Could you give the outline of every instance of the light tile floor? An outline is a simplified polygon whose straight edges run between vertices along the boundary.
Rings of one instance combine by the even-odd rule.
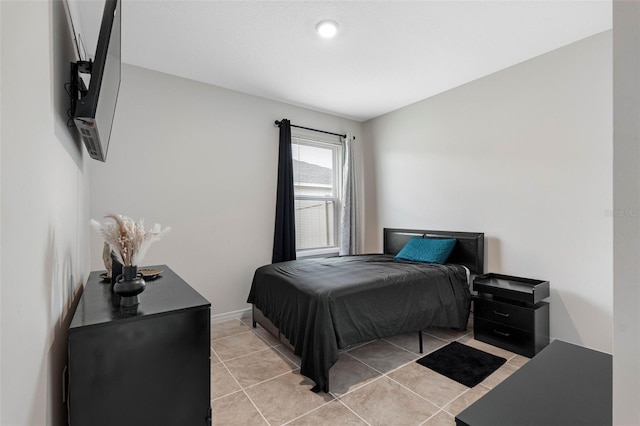
[[[423,333],[424,353],[420,355],[416,333],[372,341],[341,352],[339,359],[330,370],[331,393],[311,393],[312,381],[299,374],[300,359],[274,337],[259,326],[253,330],[250,317],[238,319],[212,325],[211,356],[211,393],[214,425],[403,425],[455,425],[455,416],[527,362],[527,358],[473,339],[473,332],[470,326],[464,333],[446,329],[430,329]],[[474,388],[469,388],[417,364],[416,360],[454,340],[507,359],[507,363]]]

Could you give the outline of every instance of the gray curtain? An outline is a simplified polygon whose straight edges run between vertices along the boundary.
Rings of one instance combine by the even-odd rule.
[[[353,148],[354,140],[351,133],[347,133],[346,137],[342,139],[344,146],[343,177],[343,201],[341,214],[340,245],[339,255],[360,254],[360,245],[359,216],[357,198],[357,183],[354,162]]]

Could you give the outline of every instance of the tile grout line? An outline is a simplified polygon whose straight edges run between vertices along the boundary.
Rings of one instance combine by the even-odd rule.
[[[275,348],[275,346],[272,346],[253,331],[249,330],[250,331],[237,333],[233,335],[227,336],[216,340],[220,340],[239,336],[239,335],[248,333],[250,332],[258,338],[259,338],[261,342],[267,345],[267,347],[252,350],[251,352],[247,353],[227,359],[223,361],[221,357],[217,353],[213,347],[213,345],[210,345],[211,349],[216,355],[221,362],[234,360],[240,358],[254,354],[257,352],[262,351],[269,349]]]
[[[431,416],[427,418],[427,419],[420,423],[419,424],[418,426],[422,426],[424,425],[430,420],[436,416],[441,412],[444,412],[448,414],[444,409],[441,409],[439,410]]]
[[[257,332],[258,328],[259,327],[253,328],[251,325],[250,329],[254,334],[266,343],[271,347],[273,347],[284,344],[282,342],[278,340],[278,344],[276,345],[272,345],[269,341],[268,343],[267,338],[266,338],[262,336]],[[275,339],[277,340],[277,339],[272,333],[265,329],[261,327],[262,330],[270,335]]]
[[[357,360],[365,365],[369,368],[373,369],[374,371],[378,373],[382,376],[386,375],[387,374],[382,371],[381,371],[370,365],[368,363],[361,359],[347,352],[345,353]],[[395,370],[396,369],[392,370],[395,371]]]
[[[268,379],[266,379],[248,386],[244,387],[241,386],[242,389],[250,389],[259,385],[265,383],[283,376],[294,372],[300,368],[297,368],[293,369],[293,370],[279,374]],[[301,377],[305,377],[303,376],[301,375]]]
[[[417,353],[413,351],[398,345],[392,342],[385,339],[386,338],[383,338],[379,339],[391,345],[408,352],[414,355],[420,356],[419,349]]]
[[[280,350],[277,346],[273,346],[273,350],[274,349],[283,356],[289,361],[297,367],[296,369],[300,369],[301,368],[301,364],[300,367],[297,362],[297,360],[293,359],[290,358],[284,351]]]
[[[364,422],[366,425],[371,426],[371,424],[362,417],[350,407],[343,401],[339,398],[336,400],[345,407],[351,412]]]
[[[247,357],[254,355],[257,353],[266,351],[272,349],[278,350],[274,347],[268,347],[266,348],[257,349],[249,353],[248,353],[224,360],[224,361],[221,360],[221,362],[225,362],[233,361]],[[286,359],[290,361],[288,358]]]
[[[245,331],[241,331],[237,333],[232,334],[227,336],[219,337],[215,339],[210,339],[211,342],[213,342],[217,341],[231,338],[236,337],[242,334],[247,334],[245,333],[253,332],[253,330],[249,329]]]
[[[236,390],[224,395],[216,397],[217,398],[212,398],[211,401],[217,401],[224,398],[228,397],[237,393],[239,393],[243,390],[242,389],[241,387],[240,389]]]
[[[461,397],[467,393],[468,393],[474,388],[469,388],[466,390],[456,398],[451,401],[441,409],[455,418],[456,415],[446,410],[447,405],[451,404],[454,401]],[[476,386],[481,386],[489,390],[490,392],[491,388],[487,387],[481,383]],[[470,404],[466,406],[465,409],[472,404],[473,404],[473,402]]]
[[[289,348],[279,342],[277,346],[272,344],[242,321],[238,321],[249,329],[215,339],[211,339],[211,343],[218,340],[234,337],[251,331],[268,347],[255,350],[249,353],[226,360],[222,360],[210,343],[210,349],[234,380],[266,423],[271,425],[264,415],[249,395],[246,390],[298,370],[297,361],[288,356]],[[385,377],[438,409],[435,413],[419,424],[423,425],[441,412],[456,417],[444,408],[469,392],[472,388],[467,389],[457,396],[446,403],[441,407],[389,376],[400,369],[416,361],[416,359],[412,359],[385,373],[375,368],[363,360],[350,353],[354,350],[376,341],[382,341],[402,351],[417,357],[423,356],[436,350],[420,354],[383,338],[363,343],[348,349],[343,352],[353,359],[359,362],[379,375],[340,396],[330,392],[331,400],[282,424],[288,424],[336,401],[340,402],[347,409],[368,425],[371,425],[344,402],[343,398],[360,389]],[[294,367],[289,371],[246,387],[243,387],[232,373],[226,363],[232,361],[250,356],[257,353],[266,351],[268,349],[273,349]],[[444,345],[464,338],[474,333],[470,332],[453,340],[446,340],[441,337],[424,332],[424,334],[439,341],[442,341]],[[509,363],[517,358],[517,354],[510,353],[505,363],[514,369],[520,369],[520,365]],[[211,400],[215,401],[234,394],[240,391],[236,391]],[[485,389],[493,389],[483,384],[479,384]]]
[[[327,401],[319,406],[308,411],[298,416],[283,423],[282,422],[282,426],[289,424],[294,421],[299,419],[315,411],[316,411],[329,404],[336,401],[335,395],[333,400]]]
[[[242,391],[249,400],[256,410],[260,415],[268,426],[272,425],[271,424],[266,418],[262,412],[257,406],[255,403],[247,393],[243,387],[242,390]]]
[[[423,396],[415,392],[411,389],[388,375],[396,371],[397,371],[415,361],[415,360],[406,363],[394,369],[382,374],[392,381],[416,395],[426,401],[438,408],[438,412],[443,411],[453,416],[452,414],[445,410],[445,407],[466,393],[473,388],[468,388],[461,393],[444,404],[440,406],[434,402]],[[355,358],[377,371],[379,371],[370,366],[363,361],[359,359],[352,355]],[[480,384],[482,386],[490,390],[492,389],[487,386]],[[443,339],[437,338],[441,341]],[[437,411],[434,415],[435,416],[437,413]],[[426,421],[433,416],[424,421]],[[392,344],[394,343],[388,342]],[[448,344],[449,342],[445,342]]]
[[[362,388],[384,376],[384,373],[375,369],[362,360],[355,357],[347,352],[345,354],[367,367],[379,374],[377,377],[372,377],[370,381],[356,385],[356,387],[347,391],[341,395],[338,395],[330,391],[328,392],[332,395],[338,400],[340,400],[344,397]]]
[[[300,368],[295,368],[288,372],[283,373],[257,383],[251,385],[246,387],[247,388],[243,387],[238,383],[240,385],[241,389],[249,399],[254,406],[265,420],[269,426],[270,424],[266,418],[257,406],[253,401],[246,391],[246,389],[252,388],[261,384],[265,383],[283,376],[299,369]],[[330,394],[332,398],[331,400],[326,402],[315,408],[281,424],[283,425],[287,424],[323,407],[324,406],[339,399],[333,394]]]
[[[249,330],[267,344],[270,346],[266,348],[257,350],[250,353],[223,361],[219,356],[220,361],[231,376],[241,389],[213,400],[217,400],[242,391],[268,425],[271,425],[264,415],[246,391],[248,389],[278,378],[299,369],[294,360],[292,360],[283,352],[276,347],[271,345],[257,333],[253,330]],[[250,356],[256,353],[269,350],[270,349],[274,349],[296,367],[287,372],[278,375],[246,387],[243,387],[236,378],[226,364],[226,362],[235,360]],[[322,405],[302,414],[294,419],[289,420],[282,424],[287,424],[316,410],[330,403],[339,400],[334,394],[330,394],[332,398],[331,400],[324,403]],[[246,333],[246,331],[223,337],[223,338],[237,336],[237,335]],[[283,345],[280,342],[277,346]],[[370,424],[365,421],[365,423]]]
[[[355,391],[378,380],[383,377],[386,377],[391,380],[399,384],[395,380],[388,376],[388,374],[392,373],[416,361],[417,360],[411,360],[387,372],[380,371],[363,360],[353,355],[348,352],[345,353],[350,356],[356,360],[362,363],[376,372],[380,374],[380,376],[375,378],[372,380],[363,384],[362,385],[347,392],[339,398],[341,398],[350,394]],[[430,403],[437,406],[437,405],[423,397],[420,397]],[[408,352],[413,353],[409,351]]]
[[[351,389],[343,394],[339,396],[332,393],[337,399],[341,399],[341,398],[350,394],[357,390],[362,388],[367,385],[384,376],[386,374],[382,372],[369,365],[363,361],[345,351],[345,355],[350,357],[356,361],[361,363],[374,371],[380,375],[377,377],[374,376],[370,381],[357,385],[355,388]]]
[[[239,392],[243,392],[244,394],[265,422],[269,426],[271,425],[262,412],[252,399],[243,386],[242,386],[226,364],[226,361],[230,361],[244,357],[249,356],[258,352],[265,351],[274,347],[270,346],[270,345],[266,348],[254,351],[250,353],[243,356],[239,356],[225,361],[217,354],[211,345],[211,349],[218,358],[228,373],[236,383],[240,389],[240,390],[217,398],[212,400],[212,401],[220,399],[234,394]],[[237,333],[223,337],[219,339],[214,339],[217,340],[224,339],[224,338],[237,336],[237,335],[246,333],[245,331]],[[251,332],[267,344],[269,343],[265,341],[251,329],[246,332]],[[269,379],[264,381],[257,383],[251,386],[254,386],[260,383],[263,383],[271,379]],[[272,378],[273,379],[282,375],[290,373],[289,372],[276,376]],[[211,342],[215,341],[211,338]],[[294,371],[295,369],[291,370]]]
[[[235,376],[232,373],[223,360],[222,363],[225,368],[240,388],[240,389],[248,399],[266,423],[266,424],[270,426],[270,423],[252,399],[248,394],[245,389],[239,382]]]
[[[210,351],[211,351],[218,361],[217,363],[216,361],[216,364],[219,363],[223,362],[222,361],[215,351],[211,345],[210,346]]]
[[[469,331],[469,332],[462,335],[456,338],[451,338],[453,339],[449,340],[445,338],[431,334],[426,331],[422,331],[422,333],[426,334],[431,337],[437,338],[437,339],[446,341],[447,343],[451,343],[455,341],[459,341],[459,339],[461,339],[471,334],[473,334],[473,331]],[[458,342],[461,343],[463,342]]]
[[[436,407],[438,410],[436,411],[440,411],[444,408],[440,406],[414,391],[391,377],[387,376],[387,378],[402,387],[420,398]],[[461,394],[461,395],[465,393],[466,391]]]
[[[228,337],[229,337],[242,333],[246,332],[245,331],[241,331],[239,332],[235,332],[231,334],[225,336],[213,338],[211,335],[210,338],[211,341],[218,340]],[[238,321],[240,322],[239,327],[237,324],[236,327],[241,328],[243,327],[250,328],[245,324],[241,322],[243,321],[237,320]],[[231,320],[231,321],[235,321],[236,320]],[[218,325],[220,324],[215,324]]]

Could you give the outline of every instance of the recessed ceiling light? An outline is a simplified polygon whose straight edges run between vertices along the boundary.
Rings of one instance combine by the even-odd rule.
[[[337,33],[338,29],[338,25],[335,21],[329,20],[323,20],[316,25],[316,29],[320,36],[324,38],[333,38]]]

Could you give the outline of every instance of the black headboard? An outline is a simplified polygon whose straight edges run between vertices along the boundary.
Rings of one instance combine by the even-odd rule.
[[[404,246],[410,238],[415,237],[438,238],[442,239],[451,238],[455,238],[457,241],[453,251],[447,261],[447,263],[454,263],[463,265],[470,269],[470,273],[478,275],[484,273],[484,233],[458,232],[425,230],[397,229],[384,228],[384,254],[396,255]]]

